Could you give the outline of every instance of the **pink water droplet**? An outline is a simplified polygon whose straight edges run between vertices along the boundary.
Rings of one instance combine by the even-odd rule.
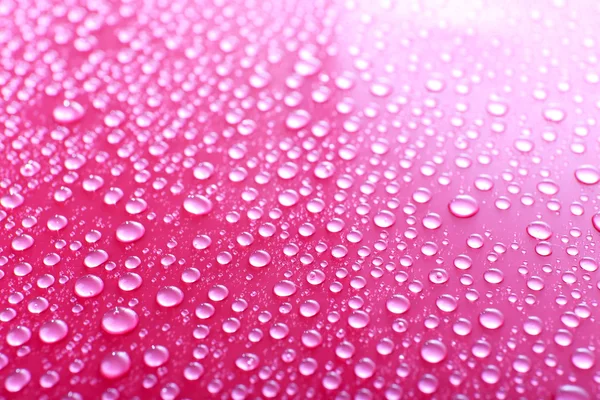
[[[102,318],[101,325],[105,332],[114,335],[121,335],[126,334],[134,330],[138,326],[139,318],[136,312],[129,308],[128,307],[120,307],[115,307],[105,312]]]
[[[67,323],[65,321],[56,319],[57,320],[52,320],[45,323],[41,325],[39,332],[39,336],[42,341],[46,343],[55,343],[60,341],[66,337],[69,331]]]
[[[108,253],[103,250],[94,250],[87,255],[84,260],[84,264],[89,268],[95,268],[105,263],[108,259]]]
[[[279,297],[288,297],[294,294],[297,290],[296,285],[292,282],[288,280],[282,280],[274,285],[273,292]]]
[[[166,363],[169,359],[169,353],[168,349],[164,346],[160,345],[153,345],[145,351],[143,358],[144,362],[148,367],[155,368],[159,367]]]
[[[600,232],[600,213],[596,213],[592,218],[592,224],[597,231]]]
[[[250,371],[255,370],[259,366],[260,360],[258,356],[254,354],[250,353],[245,353],[236,359],[235,364],[240,370],[245,371]]]
[[[126,221],[117,227],[116,232],[116,237],[120,242],[125,243],[131,243],[140,240],[144,236],[145,232],[145,227],[141,223],[134,221]]]
[[[163,307],[169,308],[174,307],[182,303],[184,298],[184,294],[182,290],[175,286],[166,286],[158,290],[156,297],[156,300],[159,305]]]
[[[381,228],[389,228],[395,223],[396,219],[395,215],[390,211],[386,210],[381,210],[383,211],[378,212],[376,216],[374,218],[374,224]]]
[[[104,281],[99,277],[95,275],[90,274],[79,277],[75,283],[74,288],[76,295],[82,298],[89,298],[97,296],[103,291],[104,287]]]
[[[286,126],[290,129],[294,130],[298,130],[304,128],[310,121],[311,117],[309,113],[305,110],[296,110],[291,112],[288,116],[286,120]]]
[[[123,351],[116,351],[106,355],[102,360],[100,364],[100,371],[103,377],[110,379],[117,379],[125,375],[129,372],[132,363],[130,357],[127,352]]]
[[[459,195],[452,199],[448,205],[450,212],[455,216],[461,218],[468,218],[474,216],[479,210],[479,205],[476,199],[469,195]]]
[[[193,215],[206,215],[212,210],[213,206],[212,201],[204,196],[200,195],[193,195],[195,196],[190,196],[185,199],[183,205],[184,209],[189,213]]]
[[[422,345],[421,350],[421,357],[427,362],[433,364],[439,363],[445,359],[447,355],[447,348],[442,342],[438,340],[433,339],[427,341]]]
[[[28,369],[23,368],[19,368],[7,376],[4,382],[4,386],[7,391],[11,393],[16,393],[21,391],[24,387],[28,385],[31,380],[31,374]]]
[[[389,311],[395,314],[402,314],[408,311],[410,307],[410,302],[408,298],[399,294],[395,294],[391,298],[387,300],[386,306]]]
[[[263,250],[256,250],[250,255],[249,260],[250,265],[254,267],[261,268],[267,266],[271,261],[271,256],[267,251]]]
[[[542,221],[535,221],[528,224],[526,229],[528,234],[533,238],[541,240],[546,240],[551,237],[553,233],[550,225]]]
[[[592,165],[580,165],[575,171],[575,176],[577,180],[581,183],[588,185],[594,185],[600,181],[600,170]]]
[[[63,103],[54,108],[53,112],[53,116],[56,122],[62,124],[70,124],[78,121],[82,119],[85,114],[85,110],[81,104],[75,101],[65,100]]]
[[[500,328],[504,323],[504,316],[499,310],[492,308],[486,308],[479,316],[479,321],[482,326],[490,330],[494,330]]]

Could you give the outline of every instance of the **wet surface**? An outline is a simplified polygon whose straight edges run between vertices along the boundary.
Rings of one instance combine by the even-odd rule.
[[[600,109],[597,24],[600,4],[590,1],[479,2],[475,1],[189,1],[61,2],[0,0],[0,393],[5,398],[143,399],[274,398],[305,399],[596,399],[599,395],[597,318],[600,286],[596,245],[600,236],[600,181],[598,119]]]

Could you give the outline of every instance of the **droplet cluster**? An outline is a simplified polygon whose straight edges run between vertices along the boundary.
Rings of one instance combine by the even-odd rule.
[[[592,1],[472,1],[314,0],[108,1],[0,0],[0,399],[386,399],[525,399],[596,400],[600,395],[598,319],[600,295],[599,254],[600,233],[599,38],[600,3]]]

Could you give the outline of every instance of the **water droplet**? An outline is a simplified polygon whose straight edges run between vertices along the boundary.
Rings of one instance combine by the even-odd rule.
[[[545,240],[549,239],[552,235],[552,231],[550,225],[542,221],[535,221],[528,224],[527,229],[527,233],[533,238],[541,240]]]
[[[16,393],[21,391],[24,387],[28,385],[31,379],[31,374],[28,370],[23,368],[19,368],[7,376],[5,380],[4,386],[7,391],[11,393]]]
[[[156,300],[159,305],[163,307],[169,308],[177,306],[182,303],[184,298],[184,294],[182,290],[175,286],[167,286],[162,288],[158,291],[156,296]]]
[[[169,352],[167,348],[163,346],[159,345],[153,345],[145,351],[143,357],[144,362],[147,366],[152,368],[156,368],[161,366],[167,362],[169,358]]]
[[[591,165],[580,165],[575,171],[575,176],[577,180],[581,183],[588,185],[592,185],[597,184],[600,180],[600,171],[595,167]]]
[[[236,359],[235,364],[240,370],[245,371],[251,371],[257,368],[260,362],[260,360],[258,356],[254,354],[250,353],[245,353]]]
[[[39,332],[39,336],[42,341],[46,343],[55,343],[63,339],[67,336],[68,332],[68,325],[62,320],[51,320],[41,325]]]
[[[466,195],[458,195],[448,204],[448,208],[453,215],[460,218],[468,218],[473,216],[479,211],[479,207],[478,203],[472,196]]]
[[[391,298],[387,300],[386,305],[387,309],[394,314],[402,314],[408,311],[410,307],[410,303],[409,299],[402,295],[396,294],[391,297]]]
[[[479,321],[482,326],[487,329],[494,330],[500,328],[504,323],[504,316],[499,310],[492,308],[486,308],[479,316]]]
[[[85,275],[77,279],[74,288],[76,295],[82,298],[89,298],[97,296],[102,292],[104,288],[104,284],[103,280],[99,277],[95,275]]]
[[[256,250],[250,255],[249,260],[250,265],[254,267],[261,268],[267,266],[271,261],[271,255],[267,252],[263,250]]]
[[[382,210],[375,216],[374,221],[375,225],[381,228],[389,228],[395,223],[396,219],[395,215],[390,211],[386,210]]]
[[[185,199],[183,205],[184,209],[189,213],[193,215],[206,215],[212,210],[213,206],[212,201],[204,196],[200,195],[193,195],[195,196],[190,196]]]
[[[124,335],[134,330],[137,326],[139,322],[139,318],[136,312],[129,308],[123,307],[116,307],[109,310],[103,315],[101,325],[104,331],[110,334],[117,335]]]
[[[592,368],[595,364],[595,354],[590,350],[586,348],[577,348],[572,355],[571,360],[574,366],[582,370],[588,370]]]
[[[140,239],[144,236],[145,232],[145,228],[141,223],[134,221],[126,221],[117,227],[116,232],[116,236],[119,241],[123,243],[131,243],[136,241]]]
[[[123,376],[128,373],[131,367],[131,360],[128,354],[124,351],[115,351],[105,356],[102,360],[100,366],[100,371],[103,376],[108,379],[117,379]]]
[[[288,280],[283,280],[277,283],[276,283],[273,290],[276,295],[280,297],[288,297],[292,295],[296,292],[296,285],[292,282]]]
[[[310,114],[305,110],[296,110],[291,112],[288,116],[286,120],[286,126],[290,129],[295,130],[299,130],[303,128],[310,122],[311,118]]]
[[[426,361],[430,363],[435,364],[439,363],[445,359],[447,354],[447,349],[445,345],[441,341],[433,339],[434,340],[429,340],[424,343],[421,348],[421,357]]]
[[[82,119],[85,114],[85,110],[82,105],[75,101],[65,100],[63,103],[54,108],[53,112],[53,116],[56,122],[60,124],[69,124],[77,122]]]

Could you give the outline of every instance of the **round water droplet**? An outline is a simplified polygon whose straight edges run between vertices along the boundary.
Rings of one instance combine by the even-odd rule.
[[[577,348],[570,358],[574,366],[582,370],[589,370],[594,366],[595,362],[595,355],[592,351],[587,348]]]
[[[198,305],[195,311],[195,315],[200,319],[204,320],[209,318],[213,316],[215,312],[215,308],[212,304],[208,303],[200,303],[202,304]]]
[[[212,201],[206,197],[201,195],[193,195],[195,196],[190,196],[185,199],[183,205],[184,209],[189,213],[195,215],[206,215],[212,210],[213,206]]]
[[[566,116],[566,112],[563,110],[557,107],[553,106],[546,108],[543,111],[543,115],[546,120],[550,122],[554,122],[558,123],[564,120]]]
[[[504,316],[499,310],[491,308],[486,308],[479,316],[479,321],[482,326],[488,329],[493,330],[500,328],[504,322]]]
[[[410,302],[408,298],[399,294],[395,294],[391,298],[387,300],[386,304],[387,310],[395,314],[402,314],[408,311],[410,307]]]
[[[202,162],[196,166],[193,171],[193,174],[196,179],[203,180],[209,179],[212,175],[214,171],[214,165],[208,162]]]
[[[39,336],[42,341],[46,343],[55,343],[63,339],[67,336],[68,332],[68,326],[65,321],[59,320],[51,320],[41,325],[39,332]]]
[[[254,267],[261,268],[267,266],[271,261],[271,255],[267,252],[263,250],[256,250],[250,255],[249,260],[250,265]]]
[[[597,184],[600,180],[600,171],[595,167],[591,165],[580,165],[575,171],[575,176],[577,180],[581,183],[588,185],[592,185]]]
[[[95,268],[105,263],[108,259],[108,254],[106,251],[102,250],[96,250],[92,251],[85,257],[84,262],[85,265],[90,268]]]
[[[392,226],[395,222],[396,221],[396,217],[391,211],[385,210],[381,210],[383,211],[378,212],[374,218],[374,221],[375,225],[381,228],[388,228]]]
[[[11,346],[16,347],[21,346],[28,342],[31,338],[32,334],[30,329],[24,326],[19,325],[13,328],[7,332],[6,337],[6,342]]]
[[[286,126],[290,129],[294,130],[298,130],[303,128],[310,122],[311,116],[307,111],[303,110],[296,110],[291,112],[288,116],[286,120]]]
[[[156,368],[161,366],[167,362],[169,358],[169,352],[167,348],[163,346],[159,345],[153,345],[144,352],[143,358],[144,362],[147,366],[152,368]]]
[[[204,373],[205,369],[200,363],[196,362],[192,362],[186,366],[184,370],[184,376],[187,380],[192,381],[198,380]]]
[[[136,312],[129,308],[123,307],[116,307],[109,310],[102,317],[101,325],[104,331],[110,334],[117,335],[121,335],[126,334],[134,330],[137,326],[139,322],[139,318]]]
[[[222,285],[215,285],[209,289],[208,294],[209,299],[215,302],[219,302],[225,300],[228,296],[229,295],[229,291],[226,286]]]
[[[308,318],[315,316],[320,310],[320,305],[317,301],[313,300],[308,300],[306,301],[300,305],[300,309],[299,310],[301,315]]]
[[[596,213],[592,218],[592,224],[595,229],[599,232],[600,232],[600,212],[598,213]]]
[[[53,112],[53,116],[56,122],[60,124],[70,124],[78,121],[82,119],[85,114],[85,110],[82,105],[77,102],[73,101],[65,100],[63,103],[54,108]]]
[[[175,286],[167,286],[162,288],[157,292],[156,299],[157,302],[160,306],[168,308],[174,307],[182,303],[184,298],[184,294],[182,290]]]
[[[47,225],[48,229],[52,231],[59,231],[66,227],[68,221],[66,217],[61,215],[55,215],[48,220]]]
[[[550,238],[553,233],[551,229],[550,225],[542,221],[535,221],[528,224],[527,229],[526,228],[528,234],[532,237],[536,239],[542,240],[546,240]]]
[[[128,272],[121,276],[118,281],[118,285],[120,289],[127,292],[132,291],[139,288],[142,284],[142,278],[138,273]]]
[[[11,393],[16,393],[21,391],[31,380],[31,374],[28,369],[21,368],[16,370],[7,376],[4,383],[4,386],[7,391]]]
[[[557,389],[554,400],[591,400],[589,393],[583,388],[579,386],[570,384],[565,384],[567,385],[562,385]]]
[[[85,275],[77,279],[75,283],[74,290],[77,296],[84,298],[89,298],[97,296],[102,292],[104,288],[104,284],[103,280],[99,277],[95,275]]]
[[[126,221],[117,227],[116,232],[116,236],[119,241],[123,243],[131,243],[136,241],[140,239],[144,236],[145,232],[145,228],[141,223],[134,221]]]
[[[240,357],[236,359],[235,364],[240,370],[245,371],[251,371],[257,368],[260,362],[260,360],[258,356],[254,354],[250,353],[243,353]]]
[[[23,251],[29,249],[34,243],[34,238],[29,235],[25,234],[21,234],[13,239],[11,245],[12,249],[16,251]]]
[[[5,208],[10,210],[14,209],[18,207],[24,203],[25,199],[20,193],[10,193],[0,198],[0,205],[1,205]]]
[[[460,218],[468,218],[473,216],[479,211],[479,207],[478,203],[472,196],[466,195],[458,195],[448,204],[448,208],[453,215]]]
[[[335,167],[331,162],[327,161],[323,161],[317,165],[314,170],[314,174],[317,178],[321,179],[325,179],[329,178],[334,174],[336,169]]]
[[[368,358],[361,358],[356,364],[354,368],[354,372],[356,376],[362,379],[367,379],[373,376],[375,372],[376,368],[375,362]]]
[[[492,115],[497,117],[501,117],[507,114],[508,110],[508,105],[504,103],[500,102],[489,102],[487,106],[487,111]]]
[[[356,329],[361,329],[366,327],[370,323],[370,318],[369,314],[361,310],[358,310],[351,313],[348,318],[348,325]]]
[[[424,343],[421,348],[421,357],[426,361],[433,364],[437,364],[445,359],[447,354],[447,348],[441,341],[433,339],[435,340],[429,340]]]
[[[294,205],[299,201],[299,197],[298,193],[294,190],[290,189],[282,191],[283,192],[279,193],[278,198],[279,204],[286,207],[290,207]]]
[[[292,282],[288,280],[282,280],[274,285],[274,289],[273,290],[276,295],[280,297],[288,297],[292,295],[296,292],[296,285]]]
[[[100,371],[103,376],[108,379],[116,379],[121,377],[128,373],[131,367],[131,360],[128,354],[124,351],[115,351],[105,356],[101,362],[100,367]]]

